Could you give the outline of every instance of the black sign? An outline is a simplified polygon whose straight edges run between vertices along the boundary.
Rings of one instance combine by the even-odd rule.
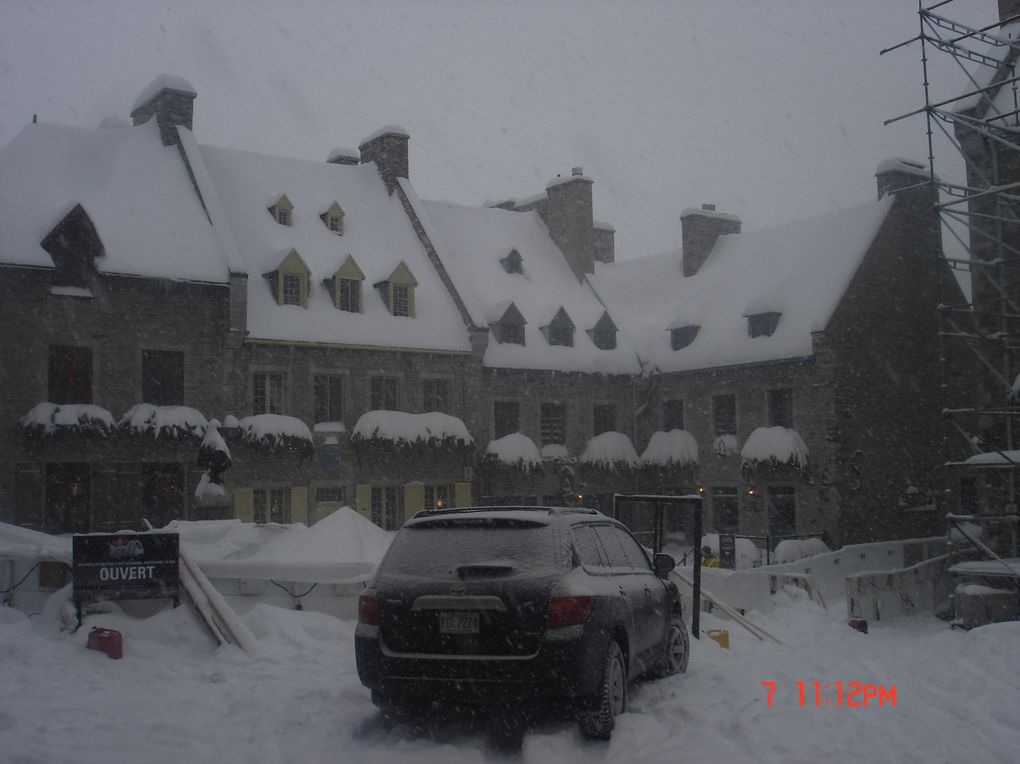
[[[735,537],[736,538],[734,534],[719,534],[719,545],[720,567],[731,569],[736,569]]]
[[[179,597],[179,535],[175,533],[123,533],[119,534],[94,534],[73,536],[73,563],[72,568],[74,599],[76,603],[109,599],[173,598],[176,602]]]

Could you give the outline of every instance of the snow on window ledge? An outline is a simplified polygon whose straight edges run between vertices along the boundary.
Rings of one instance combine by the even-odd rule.
[[[641,456],[640,460],[643,465],[652,466],[674,466],[695,465],[699,463],[699,449],[697,441],[690,432],[680,429],[675,429],[668,432],[660,431],[653,433],[645,450]]]
[[[241,419],[238,424],[243,442],[272,450],[290,450],[305,458],[313,453],[313,444],[311,431],[303,421],[291,416],[274,414],[259,414]]]
[[[35,406],[19,420],[19,428],[30,437],[41,435],[51,436],[61,433],[67,433],[87,435],[98,435],[105,438],[111,436],[115,430],[114,418],[108,410],[93,404],[64,404],[60,405],[49,402],[42,402]]]
[[[134,405],[118,422],[118,428],[125,432],[142,435],[152,435],[154,439],[182,440],[203,438],[209,428],[209,422],[202,413],[193,408],[185,406],[158,406],[146,403]]]
[[[462,447],[472,446],[474,441],[463,421],[456,417],[439,412],[432,412],[417,414],[388,410],[374,410],[366,413],[360,417],[351,433],[351,444],[366,443],[389,443],[399,445],[457,446]]]

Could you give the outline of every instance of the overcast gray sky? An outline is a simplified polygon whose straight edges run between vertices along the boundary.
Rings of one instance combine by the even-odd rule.
[[[37,114],[41,121],[92,127],[111,114],[126,118],[139,92],[163,71],[186,77],[197,90],[195,130],[200,142],[320,161],[336,146],[356,148],[360,140],[384,125],[399,124],[411,134],[411,179],[422,197],[472,204],[541,192],[550,179],[579,165],[594,181],[596,217],[617,227],[617,257],[626,258],[679,246],[679,211],[708,201],[742,218],[747,231],[865,201],[874,195],[874,169],[886,156],[927,159],[924,123],[920,117],[886,128],[881,122],[922,104],[921,56],[917,45],[880,57],[879,50],[918,34],[917,0],[286,0],[1,0],[0,5],[0,145],[5,144]],[[978,26],[996,20],[996,0],[957,0],[942,9],[946,15]],[[965,81],[953,62],[936,56],[931,69],[938,94],[954,94]],[[962,167],[943,146],[940,175],[959,178]]]

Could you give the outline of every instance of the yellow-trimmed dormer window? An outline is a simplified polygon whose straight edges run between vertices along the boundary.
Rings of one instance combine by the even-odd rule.
[[[395,316],[415,317],[415,289],[419,284],[405,263],[401,261],[389,278],[374,284],[391,314]]]
[[[310,271],[296,250],[292,248],[281,262],[277,269],[264,275],[269,283],[276,301],[280,305],[298,305],[307,309],[308,301]]]
[[[343,264],[326,283],[330,290],[334,304],[338,310],[354,313],[362,313],[362,286],[365,276],[352,256],[348,255]]]
[[[333,202],[333,204],[323,213],[320,216],[329,231],[337,235],[343,235],[344,231],[344,218],[345,214],[343,209],[337,202]]]
[[[293,213],[294,207],[287,196],[284,193],[275,203],[268,208],[274,219],[279,224],[289,226],[293,225]]]

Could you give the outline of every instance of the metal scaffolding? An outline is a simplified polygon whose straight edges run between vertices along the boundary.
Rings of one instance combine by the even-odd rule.
[[[921,51],[924,106],[886,121],[886,125],[923,114],[927,127],[928,181],[940,191],[936,205],[945,239],[965,253],[959,257],[947,257],[940,251],[932,255],[971,277],[971,295],[962,302],[941,276],[939,343],[944,407],[945,507],[955,519],[966,518],[983,526],[986,538],[995,538],[998,553],[1017,557],[1017,501],[1020,424],[1020,384],[1015,363],[1020,354],[1020,65],[1020,0],[998,0],[999,18],[978,28],[952,20],[945,14],[953,0],[927,5],[918,0],[919,32],[915,37],[885,50],[882,54],[913,44]],[[964,91],[942,100],[935,99],[932,79],[936,57],[952,60],[964,74]],[[941,152],[955,152],[964,162],[967,176],[963,184],[940,179],[935,170]],[[935,264],[940,274],[949,273],[941,261]]]

